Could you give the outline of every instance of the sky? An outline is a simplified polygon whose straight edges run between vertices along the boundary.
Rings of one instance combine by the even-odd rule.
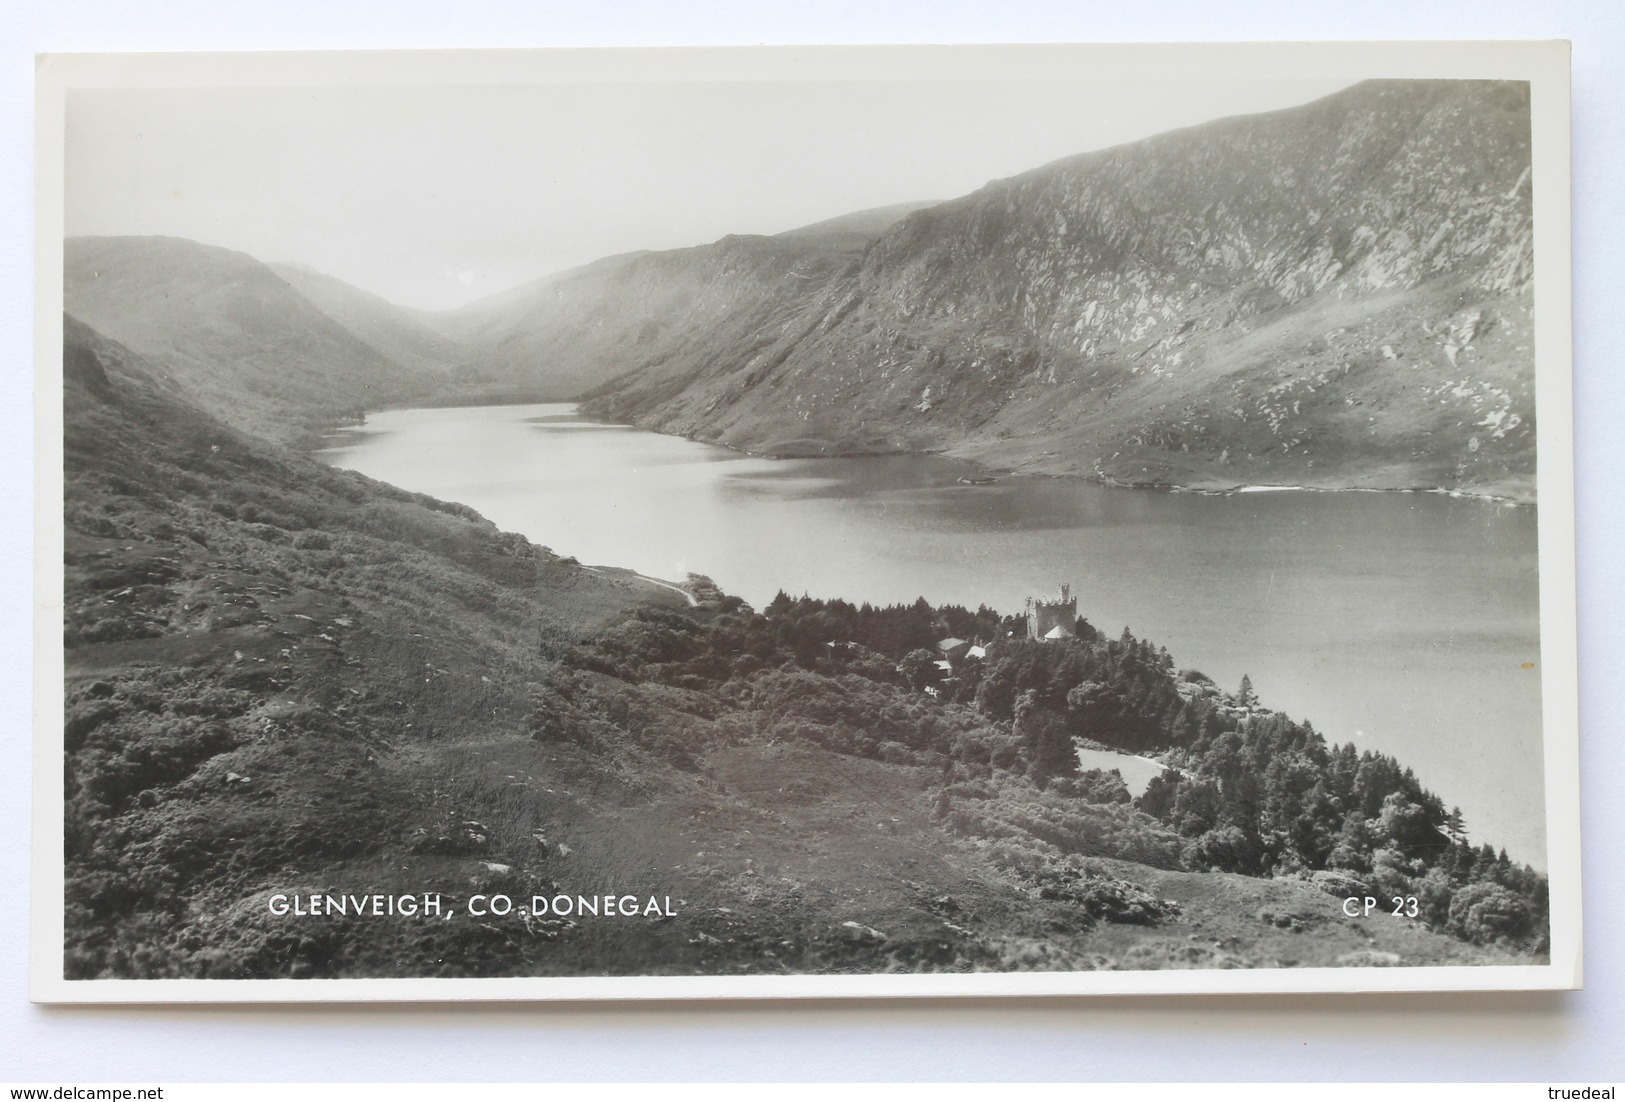
[[[67,235],[165,234],[237,249],[264,261],[302,263],[401,304],[426,309],[450,309],[542,275],[622,252],[701,245],[730,233],[772,234],[849,212],[902,202],[949,199],[1057,159],[1217,118],[1302,104],[1349,85],[1348,79],[1045,79],[718,81],[77,90],[67,104],[65,222]]]

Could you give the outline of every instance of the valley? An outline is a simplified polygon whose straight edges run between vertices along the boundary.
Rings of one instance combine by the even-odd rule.
[[[584,400],[590,414],[768,456],[934,453],[969,459],[991,470],[1085,478],[1114,484],[1224,490],[1259,484],[1332,489],[1440,489],[1521,502],[1533,501],[1534,440],[1527,102],[1513,85],[1371,82],[1301,109],[1219,122],[1036,169],[955,200],[864,212],[771,237],[733,236],[694,248],[613,256],[442,314],[408,311],[318,273],[176,241],[125,239],[70,242],[67,308],[140,352],[158,357],[216,413],[242,425],[293,420],[308,428],[403,404]],[[203,366],[232,364],[230,387]]]
[[[1454,842],[1449,865],[1497,910],[1491,918],[1452,903],[1448,877],[1432,877],[1435,931],[1413,922],[1351,920],[1336,914],[1341,895],[1370,886],[1359,873],[1253,877],[1270,846],[1173,829],[1133,803],[1119,780],[1058,760],[1042,740],[1080,719],[1094,736],[1141,751],[1163,744],[1155,715],[1136,704],[1014,720],[920,694],[873,645],[899,652],[944,630],[971,631],[990,614],[915,606],[842,628],[852,606],[773,604],[770,621],[694,578],[687,598],[623,571],[587,568],[492,526],[465,508],[391,488],[240,434],[164,396],[143,359],[70,321],[67,383],[67,974],[71,977],[327,977],[353,975],[596,975],[1505,963],[1538,958],[1544,879]],[[473,896],[630,891],[680,900],[669,921],[474,920]],[[444,919],[278,918],[268,904],[275,894],[428,892],[445,898]],[[1426,827],[1374,869],[1387,890],[1444,837]],[[848,640],[826,659],[820,638]]]
[[[1216,122],[1037,168],[953,200],[876,208],[783,233],[608,257],[446,313],[409,310],[311,269],[171,237],[84,237],[67,240],[64,326],[65,974],[71,978],[831,974],[1535,964],[1551,956],[1546,876],[1477,837],[1399,756],[1327,737],[1240,684],[1232,690],[1129,629],[1100,631],[1087,604],[1051,643],[1029,639],[1017,606],[760,593],[747,600],[701,573],[584,554],[568,524],[507,532],[472,507],[339,469],[310,454],[332,430],[393,410],[580,398],[587,415],[763,456],[933,455],[961,463],[968,494],[1005,473],[1215,491],[1280,484],[1330,489],[1424,489],[1532,503],[1534,443],[1527,90],[1509,83],[1377,81],[1292,110]],[[673,913],[643,920],[476,915],[475,897],[622,893],[673,899]],[[434,917],[279,916],[272,897],[434,893],[447,907]],[[1163,767],[1142,786],[1078,762],[1079,740]],[[1416,901],[1412,917],[1349,918],[1342,901],[1369,893]],[[484,478],[506,477],[493,451]]]

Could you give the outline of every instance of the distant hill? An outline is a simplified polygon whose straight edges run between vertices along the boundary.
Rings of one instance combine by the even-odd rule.
[[[597,414],[772,455],[939,449],[999,467],[1135,483],[1228,487],[1251,483],[1387,487],[1453,487],[1525,498],[1533,492],[1534,446],[1528,86],[1516,82],[1373,81],[1297,109],[1219,121],[1055,163],[905,216],[851,260],[827,249],[819,263],[724,264],[719,253],[661,254],[664,280],[601,284],[547,352],[555,360],[629,368],[591,396]],[[651,299],[653,285],[685,289]]]
[[[699,361],[743,344],[758,348],[803,312],[832,277],[849,267],[854,255],[846,236],[770,237],[734,235],[712,244],[685,249],[627,254],[544,278],[453,313],[448,322],[467,344],[466,369],[471,375],[514,382],[542,400],[566,400],[651,363]]]
[[[386,326],[358,291],[336,294],[326,277],[299,277],[329,306],[321,307],[281,274],[246,254],[175,238],[151,237],[72,238],[65,243],[65,311],[145,357],[199,406],[231,424],[274,439],[301,439],[320,427],[371,408],[430,392],[439,382],[422,356],[405,363],[334,319],[345,312],[382,346],[398,351],[412,346],[409,326]]]
[[[683,249],[621,254],[530,282],[445,315],[443,322],[468,345],[463,369],[472,377],[509,381],[544,399],[571,399],[657,359],[704,357],[709,346],[726,351],[736,340],[760,346],[764,332],[776,331],[807,305],[808,297],[854,261],[871,241],[912,211],[931,204],[915,202],[856,212],[772,236],[731,235],[711,244]]]
[[[456,366],[462,357],[458,341],[446,333],[436,314],[406,308],[300,264],[277,263],[268,267],[340,325],[398,365],[427,374],[445,373]]]

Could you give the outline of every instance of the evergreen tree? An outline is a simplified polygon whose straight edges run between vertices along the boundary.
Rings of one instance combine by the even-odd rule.
[[[1237,704],[1244,708],[1253,708],[1257,706],[1257,698],[1249,676],[1244,673],[1237,695]]]

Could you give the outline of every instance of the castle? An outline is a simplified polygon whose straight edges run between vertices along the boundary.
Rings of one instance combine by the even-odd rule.
[[[1050,640],[1074,637],[1077,617],[1076,598],[1069,595],[1069,585],[1062,583],[1059,598],[1028,597],[1026,605],[1029,638],[1037,640]]]

